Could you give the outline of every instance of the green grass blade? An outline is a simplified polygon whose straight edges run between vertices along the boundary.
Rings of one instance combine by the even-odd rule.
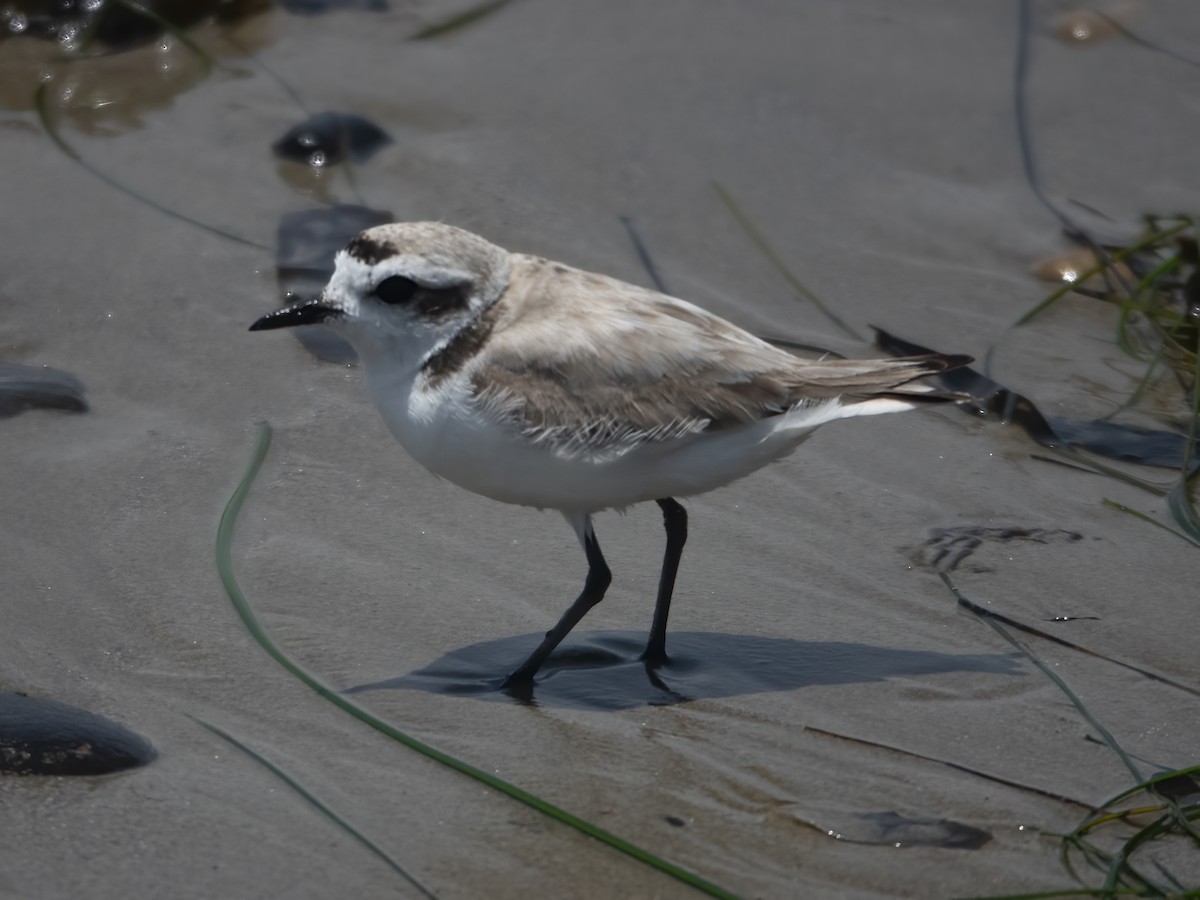
[[[1106,872],[1111,860],[1111,856],[1084,839],[1077,831],[1064,836],[1060,848],[1060,862],[1071,878],[1081,885],[1085,884],[1084,879],[1076,868],[1071,855],[1072,850],[1078,853],[1083,859],[1086,864],[1099,871]]]
[[[623,215],[618,218],[626,230],[638,258],[643,267],[657,291],[668,295],[669,291],[656,266],[643,239],[629,216]]]
[[[1156,496],[1167,496],[1170,491],[1151,482],[1129,474],[1075,450],[1061,447],[1048,448],[1064,460],[1057,460],[1031,453],[1032,458],[1048,462],[1057,462],[1064,465],[1074,464],[1073,467],[1096,474],[1103,475],[1139,488]]]
[[[1102,504],[1111,508],[1130,515],[1155,526],[1183,540],[1196,547],[1200,548],[1200,541],[1195,540],[1185,534],[1174,529],[1150,516],[1106,498],[1102,498]]]
[[[1141,782],[1145,779],[1132,760],[1106,728],[1100,724],[1062,678],[1043,662],[1022,642],[1008,632],[992,614],[971,601],[963,595],[946,572],[942,571],[938,573],[943,581],[962,605],[991,627],[1006,641],[1021,653],[1050,679],[1064,694],[1081,715],[1097,732],[1106,745],[1115,753],[1137,781]]]
[[[1192,500],[1190,490],[1191,483],[1200,472],[1200,465],[1193,469],[1192,462],[1195,457],[1198,427],[1200,423],[1200,352],[1195,357],[1192,387],[1191,415],[1184,458],[1178,483],[1168,496],[1168,505],[1177,522],[1193,539],[1200,540],[1200,516]]]
[[[1107,809],[1128,798],[1142,792],[1158,793],[1156,786],[1170,780],[1187,777],[1200,777],[1200,765],[1188,767],[1159,773],[1115,794],[1100,804],[1100,809]]]
[[[1157,349],[1147,364],[1145,372],[1128,398],[1115,409],[1101,417],[1105,421],[1110,420],[1118,414],[1134,407],[1139,403],[1149,388],[1154,382],[1154,377],[1160,364],[1163,360],[1166,346],[1164,341]]]
[[[990,374],[998,345],[1013,330],[1028,323],[1086,281],[1132,255],[1165,241],[1193,227],[1194,223],[1186,217],[1180,217],[1173,226],[1161,229],[1157,220],[1150,220],[1149,233],[1133,244],[1115,251],[1070,282],[1065,283],[1036,304],[1009,326],[1004,331],[984,352],[981,368],[985,374]]]
[[[189,715],[194,722],[223,739],[269,770],[306,801],[394,870],[426,897],[436,900],[436,896],[403,868],[400,864],[294,779],[278,766],[224,730],[205,721]]]
[[[1092,268],[1081,274],[1073,281],[1066,283],[1037,304],[1016,320],[1010,328],[1015,328],[1026,324],[1085,281],[1104,271],[1108,267],[1156,244],[1167,240],[1191,227],[1192,222],[1185,220],[1172,227],[1161,231],[1153,231],[1138,241],[1113,253],[1105,260],[1100,261]]]
[[[1200,819],[1200,803],[1189,804],[1186,808],[1179,806],[1178,802],[1171,800],[1168,804],[1174,817],[1176,825],[1183,831],[1200,850],[1200,833],[1193,823]]]
[[[442,21],[426,26],[411,36],[408,40],[425,40],[445,35],[493,14],[513,0],[488,0],[457,14],[453,15]]]
[[[941,765],[986,780],[1068,804],[1084,808],[1090,812],[1099,811],[1090,804],[1062,794],[1019,782],[959,763],[919,753],[887,744],[831,731],[807,724],[803,731],[810,733],[883,750],[910,758]]]
[[[1132,865],[1130,858],[1143,844],[1161,837],[1166,831],[1167,823],[1172,819],[1169,815],[1159,818],[1149,825],[1144,827],[1125,842],[1113,858],[1103,887],[1112,891],[1122,884],[1140,892],[1147,892],[1161,896],[1166,896],[1166,892]]]
[[[130,188],[98,169],[86,160],[65,141],[51,120],[47,103],[47,90],[48,82],[41,82],[35,93],[35,106],[40,123],[54,144],[67,156],[92,175],[116,190],[137,201],[167,216],[200,228],[213,234],[258,249],[270,251],[272,248],[216,226],[205,223],[171,209]]]
[[[798,279],[770,244],[762,233],[750,220],[730,193],[719,183],[714,182],[713,186],[723,203],[757,248],[795,291],[810,302],[835,325],[850,337],[860,341],[865,340],[821,301],[822,300]]]
[[[1150,304],[1154,309],[1154,314],[1160,314],[1167,311],[1162,308],[1161,298],[1156,296],[1159,292],[1152,290],[1166,276],[1179,269],[1183,264],[1182,254],[1176,252],[1161,261],[1141,278],[1134,289],[1134,297],[1140,297],[1143,293],[1148,292],[1153,296]]]
[[[1168,870],[1161,863],[1156,860],[1151,860],[1155,867],[1162,876],[1170,882],[1170,886],[1172,891],[1181,896],[1187,894],[1187,888]]]
[[[1042,898],[1091,897],[1113,898],[1123,896],[1139,896],[1136,892],[1128,890],[1111,891],[1100,888],[1074,888],[1060,890],[1015,894],[987,895],[972,896],[971,900],[1042,900]]]
[[[482,783],[518,801],[712,897],[736,900],[736,895],[679,866],[672,863],[496,776],[448,754],[409,735],[350,700],[309,672],[284,653],[262,627],[236,581],[232,566],[231,543],[236,518],[269,449],[271,437],[270,427],[264,423],[259,426],[257,439],[251,462],[229,501],[220,519],[216,542],[217,567],[226,592],[247,629],[264,650],[289,673],[334,705],[402,745]]]
[[[1200,832],[1193,823],[1200,819],[1200,803],[1195,803],[1181,808],[1177,802],[1172,801],[1168,804],[1171,809],[1177,827],[1190,838],[1193,844],[1200,850]]]
[[[956,593],[956,597],[960,605],[982,618],[986,618],[1049,642],[1137,673],[1150,680],[1167,685],[1194,696],[1200,697],[1200,689],[1179,682],[1147,669],[1072,642],[1063,638],[999,613],[981,607],[960,593]]]
[[[1139,346],[1139,341],[1132,327],[1134,316],[1137,311],[1132,303],[1122,303],[1119,309],[1116,332],[1116,343],[1119,349],[1128,356],[1141,362],[1147,362],[1151,356]]]
[[[1200,818],[1200,806],[1180,807],[1173,798],[1165,796],[1165,807],[1169,812],[1138,831],[1112,855],[1085,840],[1084,835],[1094,827],[1110,819],[1124,817],[1129,811],[1118,815],[1090,812],[1071,834],[1064,836],[1060,852],[1064,867],[1082,885],[1082,880],[1071,863],[1071,849],[1078,851],[1089,864],[1105,873],[1104,885],[1094,895],[1114,898],[1126,893],[1142,896],[1167,896],[1172,890],[1158,884],[1133,864],[1131,857],[1143,846],[1168,835],[1179,833],[1187,835],[1200,847],[1200,836],[1192,824],[1193,819]],[[995,614],[981,608],[962,594],[946,572],[938,573],[960,603],[988,624],[1002,637],[1037,667],[1060,688],[1077,710],[1121,760],[1138,783],[1133,787],[1122,791],[1099,807],[1104,810],[1136,793],[1147,792],[1163,796],[1155,786],[1174,779],[1191,778],[1200,766],[1160,773],[1148,779],[1143,778],[1132,760],[1109,732],[1099,723],[1069,686],[1025,645],[1003,628]],[[1163,877],[1175,884],[1175,877],[1164,870]]]

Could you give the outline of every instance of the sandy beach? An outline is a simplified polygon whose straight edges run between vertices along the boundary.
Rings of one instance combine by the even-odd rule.
[[[790,457],[726,489],[686,501],[692,524],[673,606],[664,691],[633,663],[650,620],[662,551],[662,519],[653,505],[596,517],[614,585],[569,640],[579,664],[553,669],[532,706],[464,685],[517,664],[579,591],[586,564],[561,516],[484,500],[430,476],[392,441],[352,367],[319,361],[286,332],[248,333],[255,318],[280,305],[273,249],[280,216],[327,203],[362,203],[405,220],[445,220],[511,249],[650,285],[622,217],[632,222],[668,289],[754,332],[868,356],[871,324],[943,352],[995,355],[991,375],[1053,414],[1088,420],[1108,413],[1134,389],[1141,370],[1116,347],[1112,306],[1071,296],[1025,327],[1008,328],[1051,289],[1030,268],[1069,249],[1059,221],[1037,199],[1023,170],[1013,106],[1019,4],[838,4],[558,3],[518,0],[465,27],[419,42],[408,37],[470,4],[393,0],[387,12],[346,9],[308,17],[273,8],[232,30],[207,24],[190,32],[218,63],[206,73],[180,44],[54,67],[51,53],[0,40],[4,76],[0,360],[70,371],[86,385],[89,412],[33,410],[0,421],[0,580],[5,624],[0,689],[56,699],[107,716],[152,741],[160,756],[147,767],[91,778],[0,777],[2,898],[420,897],[417,890],[253,758],[201,727],[199,719],[231,733],[335,810],[440,898],[700,896],[689,886],[396,743],[330,704],[281,668],[247,632],[217,574],[217,524],[268,421],[273,443],[238,520],[231,550],[237,580],[265,629],[295,661],[393,725],[743,897],[962,897],[1071,888],[1054,836],[1134,779],[1057,686],[955,598],[917,553],[936,528],[1042,529],[1079,538],[985,539],[952,573],[961,592],[983,607],[1198,690],[1195,611],[1200,555],[1183,541],[1101,503],[1106,498],[1164,519],[1167,502],[1115,480],[1044,462],[1023,432],[946,408],[831,424]],[[1050,201],[1128,234],[1145,212],[1199,211],[1200,68],[1126,37],[1073,46],[1054,31],[1065,5],[1032,2],[1025,93],[1036,168]],[[1200,763],[1198,697],[1100,658],[1023,637],[1146,773]],[[347,175],[274,158],[270,144],[307,114],[352,111],[377,123],[394,141]],[[1161,0],[1122,12],[1145,42],[1196,54],[1200,19],[1188,0]],[[725,188],[799,278],[862,339],[854,340],[790,286],[749,239],[713,186]],[[1186,886],[1200,887],[1200,854],[1165,847],[1161,859]],[[49,137],[32,102],[40,73],[52,71],[47,113],[75,160]],[[899,848],[880,830],[890,814],[909,823]],[[947,835],[985,833],[973,850]],[[1169,469],[1137,470],[1167,484]]]

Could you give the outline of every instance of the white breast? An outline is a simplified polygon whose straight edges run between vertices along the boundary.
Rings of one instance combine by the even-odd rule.
[[[392,433],[410,455],[431,472],[473,492],[507,503],[568,511],[591,512],[667,497],[689,496],[721,487],[792,451],[821,423],[846,414],[836,403],[777,416],[741,428],[695,434],[668,441],[653,441],[590,452],[572,452],[532,441],[511,426],[487,416],[473,400],[469,379],[461,372],[428,389],[420,372],[384,377],[366,367],[371,396]]]

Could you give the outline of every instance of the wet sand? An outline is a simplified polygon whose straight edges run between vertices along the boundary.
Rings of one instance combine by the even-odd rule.
[[[147,768],[96,779],[0,778],[5,834],[2,897],[416,897],[414,890],[255,762],[195,724],[194,716],[235,734],[345,816],[441,897],[685,897],[690,888],[395,744],[329,705],[271,661],[244,629],[218,580],[213,548],[219,515],[249,460],[259,420],[274,426],[274,444],[239,520],[232,553],[240,584],[271,635],[302,664],[388,721],[743,896],[958,896],[1068,888],[1051,833],[1075,825],[1082,807],[841,736],[931,757],[1092,804],[1130,785],[1130,775],[1055,687],[910,558],[932,527],[1012,525],[1079,532],[1081,541],[984,543],[954,574],[975,602],[1181,682],[1196,685],[1194,603],[1200,558],[1182,542],[1100,504],[1104,497],[1162,516],[1167,504],[1114,481],[1038,461],[1025,436],[948,409],[851,421],[824,428],[793,457],[723,491],[688,501],[692,531],[677,588],[665,681],[688,701],[674,704],[627,663],[651,614],[663,538],[656,507],[597,517],[615,584],[567,645],[595,649],[592,668],[556,669],[534,708],[413,676],[459,652],[466,679],[520,660],[578,591],[585,561],[560,517],[478,499],[423,472],[387,435],[352,368],[319,362],[286,334],[248,334],[248,324],[278,303],[271,251],[234,243],[123,196],[56,149],[27,109],[2,111],[5,264],[0,271],[0,359],[70,371],[86,384],[90,412],[31,411],[2,422],[0,550],[6,629],[0,686],[88,708],[149,737],[161,756]],[[525,1],[441,39],[409,44],[403,37],[459,7],[443,2],[309,18],[273,12],[256,25],[253,54],[317,110],[353,111],[377,121],[396,141],[354,172],[362,199],[403,219],[443,219],[506,246],[647,284],[620,217],[631,216],[670,290],[759,332],[867,354],[785,285],[721,204],[711,183],[724,184],[807,285],[861,334],[869,323],[943,351],[980,354],[1002,337],[993,376],[1058,414],[1100,416],[1133,387],[1138,371],[1114,346],[1112,309],[1078,297],[1007,337],[1005,328],[1047,292],[1029,267],[1068,246],[1023,176],[1013,120],[1014,5],[951,10],[943,3],[700,7],[686,2],[573,5]],[[1051,33],[1051,5],[1035,3],[1029,93],[1031,131],[1045,188],[1127,223],[1144,212],[1200,208],[1195,171],[1197,70],[1125,39],[1072,48]],[[304,115],[264,70],[231,55],[223,68],[141,113],[141,124],[96,128],[61,113],[62,133],[89,163],[165,206],[271,246],[278,217],[318,202],[268,147]],[[1096,659],[1036,641],[1031,644],[1147,771],[1197,763],[1196,698]],[[833,841],[822,830],[860,834],[867,814],[959,822],[993,836],[978,850]],[[1173,47],[1200,47],[1200,23],[1187,2],[1157,2],[1138,20],[1139,33]],[[356,203],[342,173],[323,173],[319,192]],[[1200,883],[1196,857],[1171,860],[1177,876]]]

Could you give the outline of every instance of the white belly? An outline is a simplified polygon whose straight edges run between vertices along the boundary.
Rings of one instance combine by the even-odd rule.
[[[814,416],[814,410],[799,410],[736,429],[700,433],[666,441],[652,441],[595,451],[571,451],[548,444],[535,444],[512,427],[483,417],[471,403],[469,385],[449,378],[434,395],[413,390],[412,382],[376,383],[367,374],[373,398],[390,430],[408,453],[431,472],[473,492],[507,503],[574,512],[592,512],[661,498],[695,495],[723,486],[794,450],[819,424],[838,414]]]

